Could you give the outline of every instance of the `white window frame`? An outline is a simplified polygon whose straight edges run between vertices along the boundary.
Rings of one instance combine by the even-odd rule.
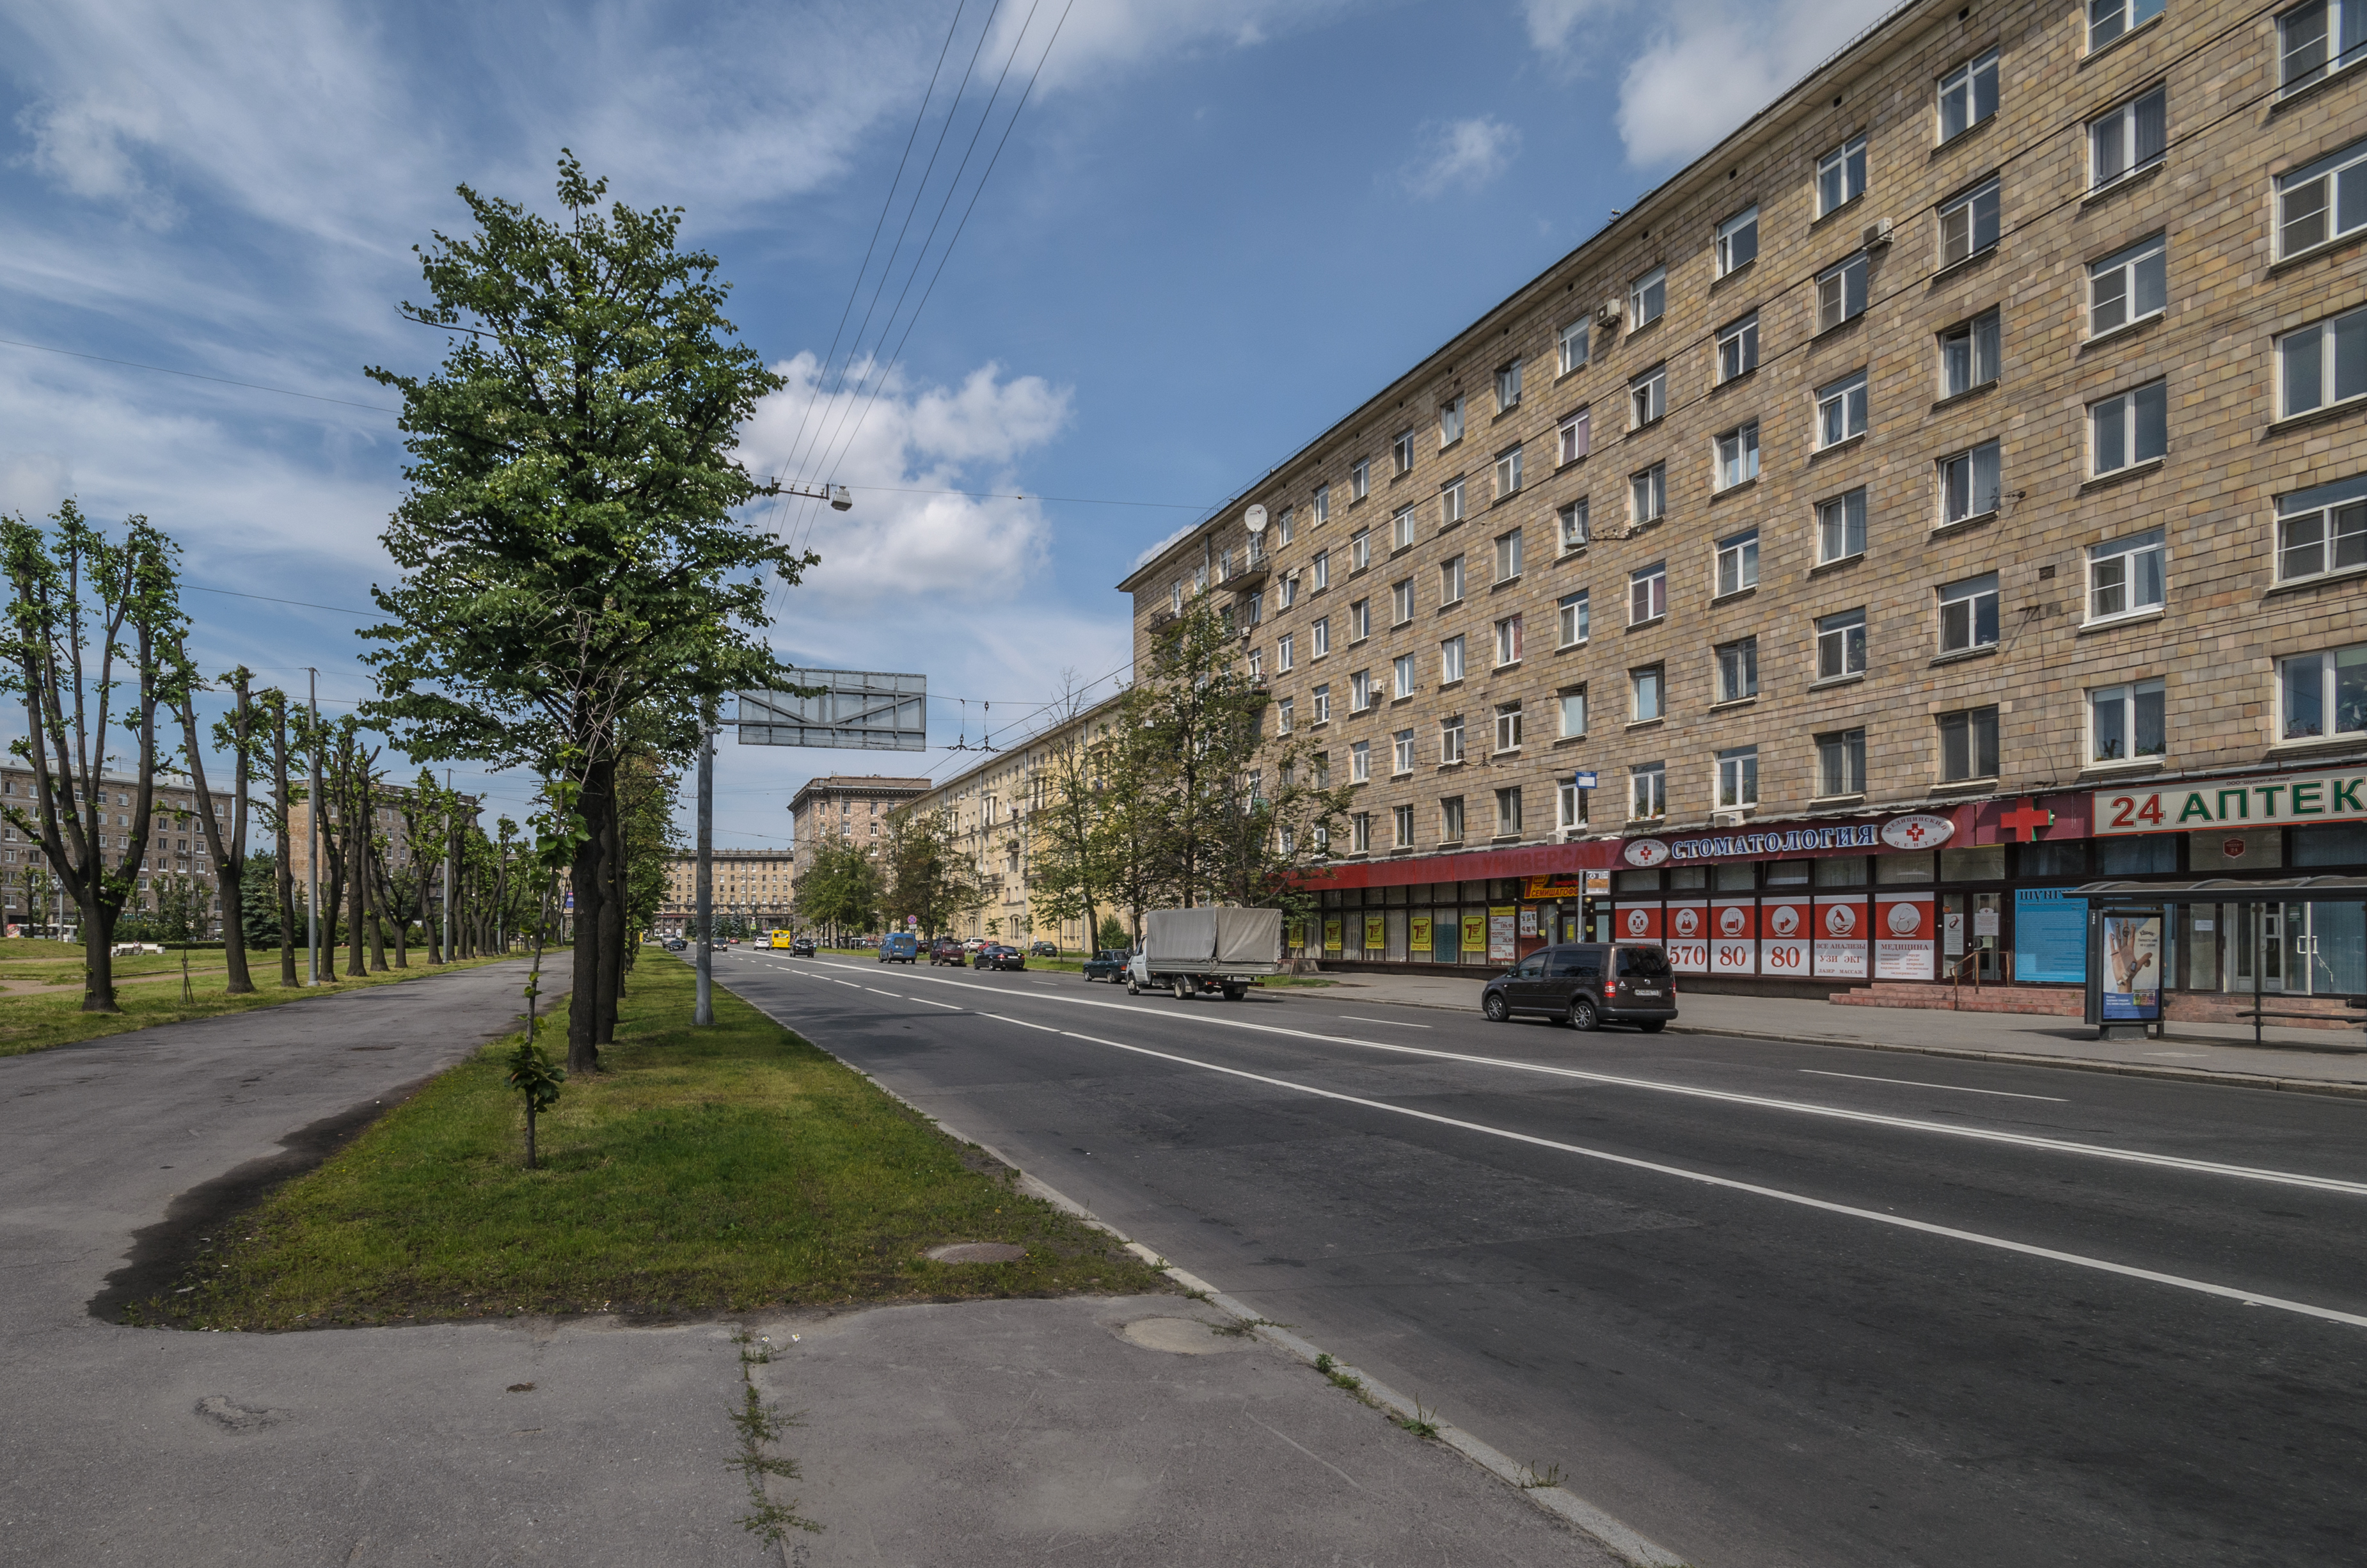
[[[1360,812],[1351,814],[1351,854],[1368,854],[1371,850],[1371,817],[1369,812]]]
[[[1629,477],[1630,522],[1637,526],[1659,520],[1666,516],[1666,466],[1664,462],[1657,462]]]
[[[1715,437],[1714,488],[1722,492],[1753,481],[1759,476],[1760,467],[1759,423],[1754,419]]]
[[[1861,250],[1823,270],[1816,278],[1816,331],[1820,334],[1837,328],[1863,314],[1867,307],[1867,254]]]
[[[2087,0],[2087,53],[2093,54],[2162,13],[2165,0]]]
[[[2101,477],[2154,462],[2166,456],[2168,413],[2166,377],[2122,392],[2090,404],[2088,413],[2091,475]]]
[[[1328,521],[1331,510],[1330,498],[1330,485],[1319,485],[1314,493],[1312,506],[1314,523],[1319,526]]]
[[[1350,676],[1350,689],[1351,713],[1361,713],[1374,706],[1375,692],[1369,670],[1358,670]]]
[[[1846,730],[1818,733],[1811,738],[1817,753],[1816,799],[1834,799],[1863,795],[1865,791],[1865,731],[1862,725]]]
[[[1575,739],[1583,737],[1587,732],[1587,687],[1580,685],[1564,688],[1556,694],[1557,714],[1559,739]]]
[[[1410,622],[1414,616],[1414,579],[1410,577],[1392,585],[1392,626],[1402,626]]]
[[[1350,536],[1351,575],[1369,568],[1371,561],[1371,531],[1368,528],[1358,530]]]
[[[1559,648],[1578,647],[1591,640],[1591,612],[1588,590],[1581,589],[1561,597],[1557,603],[1557,626]]]
[[[1296,509],[1285,506],[1280,511],[1276,519],[1277,547],[1290,544],[1295,537],[1296,528]]]
[[[1519,786],[1499,787],[1495,791],[1496,813],[1496,836],[1500,838],[1517,837],[1522,832],[1522,791]]]
[[[1520,405],[1523,396],[1523,361],[1517,358],[1498,368],[1493,376],[1498,415],[1507,413]]]
[[[1664,719],[1667,711],[1667,687],[1665,664],[1657,662],[1646,665],[1633,667],[1628,671],[1630,696],[1630,723],[1644,723]]]
[[[1494,460],[1494,499],[1501,500],[1518,493],[1523,486],[1523,446],[1516,445],[1496,454]]]
[[[2001,376],[2002,320],[2001,309],[1994,307],[1940,333],[1941,394],[1943,398],[1963,395],[1997,381]]]
[[[1998,707],[1988,705],[1935,714],[1939,735],[1938,752],[1941,782],[1952,784],[1998,777],[1999,746]],[[1963,767],[1954,767],[1951,750],[1961,744]]]
[[[2000,636],[1999,574],[1993,572],[1941,585],[1937,591],[1939,613],[1939,652],[1943,654],[1998,645]],[[1982,624],[1984,600],[1987,608],[1987,627]]]
[[[1350,783],[1367,783],[1370,778],[1370,763],[1371,743],[1367,740],[1357,740],[1350,745]]]
[[[1494,541],[1495,583],[1512,582],[1523,575],[1523,530],[1516,528],[1496,538]]]
[[[1466,638],[1464,634],[1459,633],[1440,641],[1440,685],[1446,686],[1465,679],[1467,665]]]
[[[1409,426],[1393,437],[1391,449],[1394,473],[1401,475],[1411,472],[1414,462],[1414,431]]]
[[[2002,499],[2001,442],[1994,439],[1939,460],[1942,526],[1950,526],[1998,512]]]
[[[1867,136],[1861,131],[1818,159],[1817,169],[1818,217],[1825,217],[1863,196],[1868,185]]]
[[[1295,652],[1296,647],[1295,633],[1285,632],[1278,637],[1276,647],[1276,673],[1287,673],[1296,667]]]
[[[1410,804],[1400,804],[1392,808],[1394,846],[1400,848],[1410,847],[1414,844],[1415,824],[1415,807]]]
[[[1441,766],[1461,763],[1467,759],[1465,722],[1462,714],[1456,713],[1441,718],[1439,739]]]
[[[1410,504],[1398,508],[1391,516],[1390,548],[1392,553],[1410,548],[1416,540],[1418,531],[1415,517],[1415,506]]]
[[[1494,710],[1493,752],[1498,755],[1520,751],[1523,746],[1523,705],[1519,699],[1497,705]]]
[[[1658,267],[1633,279],[1628,286],[1628,329],[1631,333],[1659,320],[1666,311],[1666,267]]]
[[[1329,617],[1316,619],[1312,624],[1310,634],[1310,659],[1320,659],[1328,655],[1330,649],[1330,634]]]
[[[1938,80],[1936,101],[1938,142],[1944,143],[1987,121],[1996,114],[1999,103],[1999,51],[1995,48],[1963,62]],[[1952,127],[1952,109],[1955,118]]]
[[[2164,313],[2167,303],[2166,234],[2158,233],[2117,253],[2089,264],[2088,333],[2091,338]]]
[[[1721,703],[1742,701],[1755,698],[1759,692],[1756,638],[1754,633],[1715,646],[1713,650],[1717,683],[1717,701]]]
[[[2001,230],[2001,180],[1994,176],[1941,204],[1936,210],[1939,225],[1939,266],[1945,267],[1993,250],[1999,243]]]
[[[1459,394],[1440,403],[1438,412],[1440,449],[1444,449],[1462,438],[1464,432],[1464,397]]]
[[[1818,564],[1828,564],[1864,554],[1866,547],[1866,487],[1861,486],[1817,504],[1816,511],[1818,538]],[[1837,551],[1833,547],[1836,541],[1845,547]]]
[[[1715,254],[1716,277],[1724,278],[1754,261],[1758,253],[1759,208],[1755,203],[1718,224],[1716,233]]]
[[[1662,361],[1632,378],[1628,383],[1629,429],[1640,429],[1665,417],[1667,410],[1666,364]]]
[[[1277,734],[1287,735],[1294,733],[1295,699],[1288,697],[1278,699],[1275,706],[1277,720]]]
[[[1629,821],[1656,821],[1665,819],[1667,812],[1665,763],[1652,762],[1631,766],[1630,773]]]
[[[1557,786],[1557,830],[1565,834],[1585,827],[1587,824],[1587,795],[1591,792],[1579,790],[1574,783],[1562,783]]]
[[[1466,827],[1464,797],[1458,795],[1440,800],[1441,844],[1460,843],[1464,841]]]
[[[1754,311],[1719,330],[1716,335],[1716,359],[1718,380],[1721,385],[1754,371],[1759,362],[1759,312]]]
[[[1591,358],[1591,322],[1581,319],[1560,327],[1556,335],[1558,374],[1567,375],[1587,365]]]
[[[1716,755],[1716,809],[1729,810],[1754,807],[1759,803],[1758,775],[1758,749],[1756,744],[1720,750]]]
[[[1396,657],[1392,663],[1392,687],[1393,699],[1401,699],[1411,696],[1417,688],[1416,679],[1415,654],[1406,653]]]
[[[1523,616],[1520,611],[1496,620],[1493,628],[1494,639],[1495,668],[1500,669],[1523,662]]]
[[[1866,435],[1868,427],[1868,371],[1860,370],[1818,389],[1814,394],[1816,408],[1816,445],[1820,449],[1829,449]]]
[[[1816,620],[1814,680],[1818,683],[1840,680],[1866,673],[1868,659],[1867,615],[1863,607],[1821,617]]]
[[[1591,520],[1589,515],[1589,498],[1582,496],[1562,506],[1557,513],[1557,540],[1560,551],[1566,554],[1586,548],[1591,541]]]
[[[1365,499],[1370,493],[1370,459],[1360,459],[1350,467],[1351,501]]]
[[[1329,683],[1315,685],[1310,695],[1310,723],[1314,725],[1327,724],[1331,718],[1331,688]]]
[[[1666,562],[1662,561],[1630,572],[1628,606],[1629,626],[1642,625],[1665,617],[1667,607],[1667,581]]]
[[[2367,0],[2311,0],[2285,11],[2278,19],[2280,94],[2293,94],[2367,61]],[[2319,24],[2314,40],[2294,30],[2305,18],[2314,17]],[[2316,60],[2296,69],[2295,58],[2314,46]]]
[[[1454,526],[1464,520],[1467,513],[1466,476],[1458,475],[1443,485],[1441,491],[1441,528]]]
[[[2277,381],[2280,417],[2290,417],[2350,403],[2367,396],[2367,305],[2284,333],[2276,339]],[[2296,381],[2309,381],[2308,402],[2295,401]],[[2347,369],[2352,378],[2346,392],[2340,375]],[[2362,10],[2367,10],[2367,0],[2361,0]]]
[[[1351,642],[1360,642],[1369,637],[1371,630],[1370,598],[1355,600],[1349,606],[1349,631]]]
[[[1591,407],[1582,407],[1559,422],[1557,427],[1557,466],[1565,466],[1587,457],[1591,450]]]
[[[2281,583],[2306,581],[2367,569],[2367,475],[2277,498],[2274,541],[2277,579]],[[2306,563],[2304,551],[2316,558],[2316,565],[2296,571],[2293,567]]]
[[[1401,777],[1413,773],[1415,765],[1414,754],[1415,732],[1411,727],[1395,732],[1392,737],[1393,746],[1393,776]]]
[[[1721,598],[1757,586],[1759,581],[1760,529],[1754,527],[1719,540],[1715,550],[1715,597]]]
[[[1459,552],[1440,563],[1441,608],[1460,603],[1467,595],[1467,556]]]
[[[2087,713],[2087,760],[2091,764],[2128,763],[2167,756],[2166,681],[2161,677],[2152,677],[2088,689],[2085,706]],[[2150,750],[2139,750],[2143,735],[2141,714],[2148,698],[2154,699],[2157,744]]]
[[[2309,743],[2367,735],[2367,642],[2334,648],[2278,659],[2275,668],[2276,735],[2282,742]],[[2292,701],[2294,678],[2304,667],[2314,670],[2315,702],[2320,719],[2315,729],[2297,730],[2296,704]],[[2353,671],[2348,695],[2361,723],[2344,728],[2344,671]]]
[[[2087,123],[2090,189],[2098,190],[2128,178],[2165,159],[2167,148],[2167,85],[2159,82],[2145,92],[2137,94]]]
[[[2162,608],[2166,602],[2166,529],[2158,528],[2092,546],[2087,551],[2086,623],[2100,624]]]

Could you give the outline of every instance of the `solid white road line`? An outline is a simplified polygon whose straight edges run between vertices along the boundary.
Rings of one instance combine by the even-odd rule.
[[[1139,1046],[1063,1030],[1065,1038],[1348,1104],[1650,1173],[1927,1234],[2153,1283],[2366,1329],[2367,1316],[2253,1291],[1840,1203],[1749,1182],[1363,1097]]]
[[[1338,1015],[1344,1019],[1386,1025],[1393,1027],[1402,1027],[1429,1029],[1435,1026],[1401,1020],[1387,1020],[1364,1017],[1359,1016]]]
[[[2044,1137],[2013,1131],[1942,1123],[1859,1109],[1393,1042],[1371,1040],[1229,1017],[1204,1009],[1187,1021],[1284,1037],[1526,1073],[1773,1110],[1970,1140],[2057,1153],[2367,1197],[2367,1182],[2226,1164]],[[1048,999],[1067,1005],[1141,1012],[1139,1005],[1056,994]],[[957,988],[997,992],[997,987],[922,976]]]
[[[2067,1098],[1937,1084],[1925,1081],[1908,1080],[1812,1069],[1800,1069],[1801,1074],[1867,1081],[1999,1096],[2048,1101],[2054,1103],[2069,1103]]]

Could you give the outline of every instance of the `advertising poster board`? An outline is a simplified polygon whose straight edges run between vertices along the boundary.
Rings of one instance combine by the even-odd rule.
[[[1709,972],[1709,911],[1705,899],[1669,902],[1665,915],[1665,944],[1672,971],[1697,974]]]
[[[1935,953],[1934,899],[1929,892],[1879,894],[1875,900],[1874,978],[1888,981],[1931,981],[1936,976]]]
[[[1759,911],[1761,972],[1771,975],[1806,978],[1811,975],[1810,946],[1815,926],[1812,900],[1806,896],[1769,898],[1762,901]]]
[[[2153,1022],[2159,1019],[2162,973],[2163,918],[2157,914],[2119,913],[2101,916],[2102,960],[2101,1020],[2107,1022]]]
[[[2084,899],[2066,897],[2060,890],[2044,889],[2016,891],[2013,948],[2016,983],[2087,983],[2087,903]]]
[[[1427,911],[1411,914],[1409,920],[1410,950],[1428,957],[1433,946],[1433,917]]]
[[[1539,936],[1539,910],[1534,905],[1523,905],[1520,908],[1519,924],[1519,936],[1524,939]]]
[[[1864,980],[1868,972],[1867,903],[1863,893],[1816,896],[1813,949],[1813,974],[1818,978]]]
[[[1335,915],[1324,917],[1323,926],[1323,946],[1328,954],[1338,955],[1342,949],[1343,926],[1342,917]]]
[[[1613,925],[1613,939],[1616,941],[1659,943],[1662,938],[1661,905],[1656,901],[1648,903],[1623,903],[1617,906]]]
[[[1467,911],[1460,915],[1462,949],[1467,960],[1486,954],[1488,919],[1486,914],[1477,911]]]
[[[1751,974],[1756,971],[1756,903],[1750,898],[1716,901],[1711,911],[1711,972],[1721,974]]]
[[[1364,915],[1364,948],[1368,957],[1385,952],[1387,940],[1386,917],[1382,913],[1375,912]]]
[[[1489,906],[1488,921],[1488,955],[1490,961],[1512,963],[1517,956],[1516,937],[1517,905]]]

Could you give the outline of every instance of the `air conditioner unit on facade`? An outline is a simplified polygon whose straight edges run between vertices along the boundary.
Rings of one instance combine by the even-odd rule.
[[[1713,824],[1721,827],[1738,827],[1743,824],[1747,817],[1747,813],[1740,810],[1714,811],[1712,817]]]
[[[1624,310],[1624,301],[1614,297],[1605,301],[1599,306],[1595,314],[1596,324],[1607,330],[1615,330],[1621,323]]]
[[[1893,220],[1884,218],[1868,224],[1862,233],[1862,244],[1868,249],[1889,245],[1893,238]]]

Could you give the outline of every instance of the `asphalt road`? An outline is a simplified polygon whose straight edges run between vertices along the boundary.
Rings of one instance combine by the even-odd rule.
[[[1523,1460],[1561,1466],[1569,1488],[1704,1567],[2349,1563],[2367,1532],[2367,1104],[1747,1040],[1565,1029],[1342,999],[1319,989],[1186,1004],[1055,973],[981,973],[738,951],[718,955],[724,983],[954,1128],[990,1144],[1131,1235]]]

